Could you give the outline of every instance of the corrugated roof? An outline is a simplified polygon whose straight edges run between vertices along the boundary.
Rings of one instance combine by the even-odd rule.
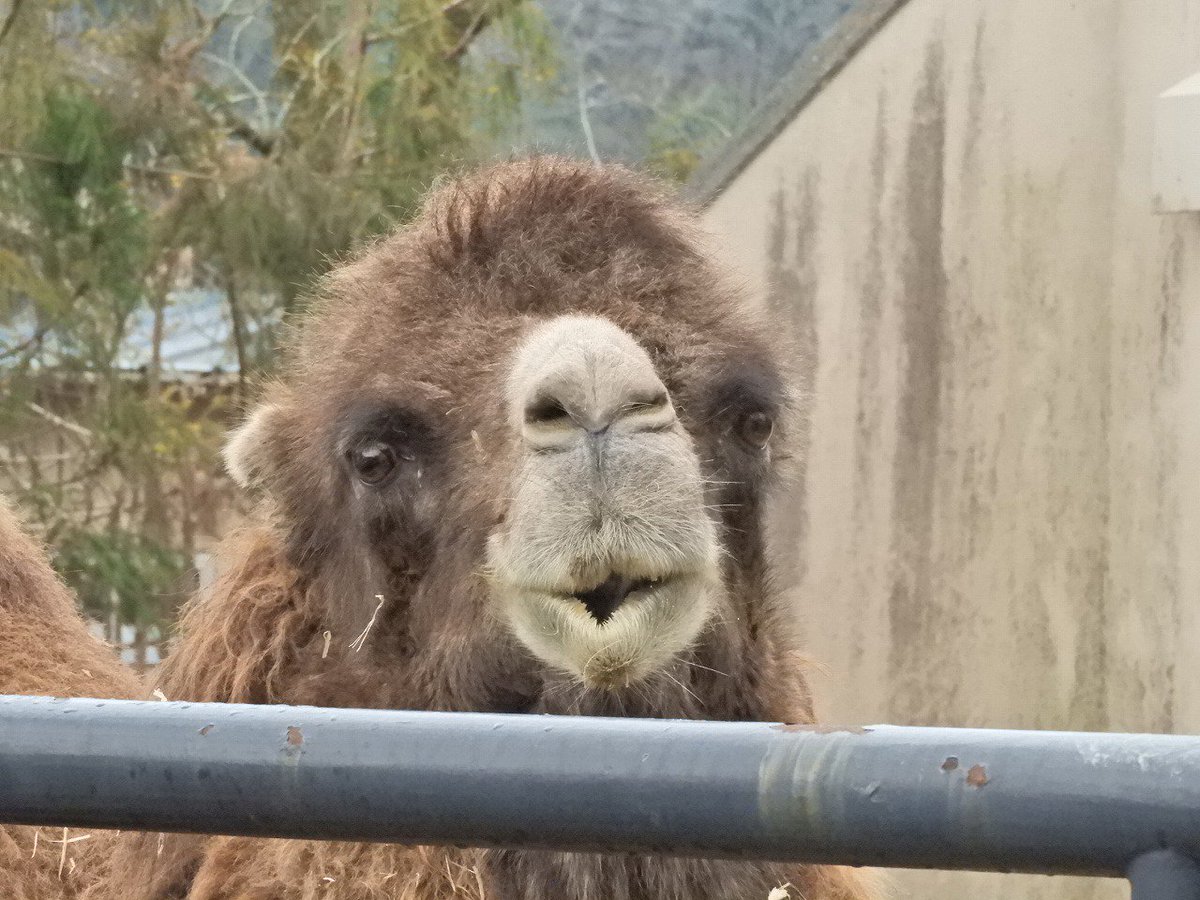
[[[215,371],[234,372],[238,367],[230,322],[224,310],[226,298],[222,292],[209,289],[188,289],[172,292],[164,313],[164,330],[162,346],[163,367],[166,374],[206,373]],[[153,312],[143,307],[131,317],[120,349],[117,366],[132,371],[148,365],[151,356],[153,325]],[[37,329],[35,320],[27,315],[0,328],[0,348],[20,345],[34,335]],[[260,324],[252,320],[245,323],[246,339],[255,338]]]
[[[224,311],[226,298],[223,292],[210,289],[193,289],[173,292],[165,311],[165,326],[161,353],[165,370],[182,372],[237,371],[237,361],[229,320]],[[136,369],[149,363],[152,343],[153,315],[149,309],[140,309],[131,323],[120,361],[122,368]],[[254,323],[248,323],[247,330],[253,331]]]

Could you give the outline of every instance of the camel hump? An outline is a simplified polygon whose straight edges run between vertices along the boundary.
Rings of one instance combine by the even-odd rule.
[[[90,633],[72,594],[51,567],[45,548],[24,529],[17,515],[6,499],[0,496],[0,693],[74,697],[134,698],[144,694],[135,672],[122,665],[111,648]]]

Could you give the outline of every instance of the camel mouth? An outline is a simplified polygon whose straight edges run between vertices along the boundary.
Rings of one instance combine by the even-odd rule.
[[[664,582],[664,577],[644,578],[636,578],[614,572],[597,586],[585,591],[573,592],[569,596],[581,603],[598,625],[603,626],[607,624],[618,610],[634,595],[655,588]]]
[[[585,582],[594,585],[585,589],[537,587],[497,577],[492,583],[505,618],[516,637],[541,661],[591,686],[617,689],[629,686],[662,667],[696,640],[709,618],[720,582],[714,566],[673,570],[669,573],[650,577],[611,570]]]

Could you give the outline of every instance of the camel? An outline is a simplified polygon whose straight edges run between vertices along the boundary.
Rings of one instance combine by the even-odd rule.
[[[188,605],[154,684],[168,699],[354,707],[813,722],[813,710],[791,608],[776,589],[764,531],[764,505],[787,468],[792,403],[782,348],[768,324],[755,320],[703,252],[691,218],[657,187],[626,170],[547,157],[503,163],[433,189],[416,221],[362,251],[328,276],[288,347],[282,372],[227,442],[226,468],[262,507],[254,525],[226,541],[220,577]],[[317,900],[685,900],[766,899],[777,888],[809,900],[861,900],[875,895],[870,879],[857,869],[662,857],[125,833],[96,837],[104,852],[77,889],[86,900]],[[29,684],[29,690],[123,696],[137,691],[127,676],[93,661],[91,684],[78,682],[70,663]],[[33,583],[12,589],[20,604],[69,619],[61,586]],[[84,645],[76,623],[63,621],[64,643]],[[12,666],[33,668],[45,662],[16,654]],[[40,565],[26,553],[7,565]]]
[[[97,696],[128,699],[142,696],[144,689],[131,669],[122,666],[110,648],[88,632],[72,594],[52,570],[43,548],[27,535],[16,516],[0,496],[0,693],[76,697]],[[86,872],[95,867],[79,864],[90,856],[86,842],[62,845],[62,833],[41,832],[39,852],[35,852],[35,829],[0,825],[0,894],[8,900],[42,900],[72,895],[86,883]]]

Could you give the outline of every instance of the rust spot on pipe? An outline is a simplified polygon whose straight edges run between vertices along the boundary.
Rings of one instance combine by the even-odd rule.
[[[287,730],[287,742],[290,747],[298,747],[302,745],[304,741],[304,737],[300,728],[296,726],[289,726]]]
[[[980,788],[989,783],[989,778],[983,765],[977,764],[969,769],[966,779],[966,783],[974,787]]]
[[[948,756],[942,764],[941,769],[946,772],[950,772],[956,770],[959,765],[959,759],[955,756]]]
[[[206,736],[213,729],[214,725],[213,723],[210,723],[199,729],[199,734],[202,736]]]

